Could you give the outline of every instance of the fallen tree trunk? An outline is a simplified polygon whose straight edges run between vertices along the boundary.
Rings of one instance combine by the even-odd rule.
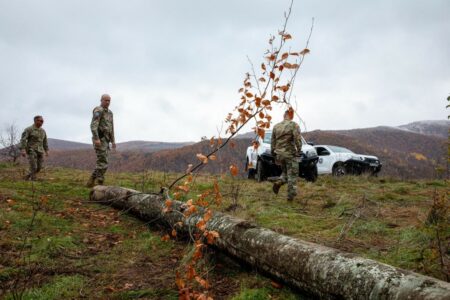
[[[216,212],[207,223],[207,229],[217,231],[221,236],[214,241],[214,246],[234,257],[291,285],[316,297],[328,299],[450,299],[450,284],[440,280],[397,268],[368,259],[327,247],[289,237],[222,213]],[[157,223],[173,228],[177,222],[182,222],[183,226],[177,231],[186,232],[196,229],[195,225],[203,214],[199,213],[184,219],[183,212],[186,206],[181,202],[173,200],[172,211],[164,213],[165,201],[161,195],[155,194],[143,194],[133,190],[117,187],[97,186],[91,192],[90,199],[128,212],[146,221]]]

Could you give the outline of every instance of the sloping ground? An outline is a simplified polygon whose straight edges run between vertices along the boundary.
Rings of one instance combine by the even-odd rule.
[[[164,241],[160,238],[165,233],[133,218],[113,209],[86,202],[89,190],[83,187],[88,172],[65,169],[51,169],[42,174],[41,180],[35,183],[20,181],[24,171],[23,167],[9,167],[3,164],[0,169],[0,298],[12,299],[12,292],[23,293],[23,299],[178,299],[178,293],[175,281],[175,272],[182,263],[182,257],[193,249],[184,242],[172,240]],[[232,261],[220,255],[213,255],[214,259],[207,261],[208,279],[211,285],[210,294],[217,299],[305,299],[287,288],[277,289],[273,287],[271,281],[258,275],[254,272],[248,272]],[[152,189],[157,189],[157,181],[163,177],[152,177],[151,181],[142,181],[141,175],[126,175],[116,174],[113,178],[107,177],[114,184]]]
[[[185,244],[172,241],[162,242],[160,238],[163,234],[123,213],[82,201],[87,200],[88,190],[82,186],[89,176],[88,172],[66,169],[48,169],[40,176],[41,180],[34,185],[20,180],[25,170],[25,165],[13,168],[2,165],[0,172],[0,287],[10,289],[18,278],[19,286],[27,288],[26,298],[117,298],[126,299],[142,295],[149,299],[177,299],[174,274],[186,249]],[[404,181],[382,178],[348,177],[344,178],[322,177],[314,184],[299,181],[299,197],[289,204],[285,199],[285,186],[276,197],[271,191],[271,184],[220,176],[215,176],[219,181],[224,200],[223,204],[215,209],[250,221],[284,234],[351,252],[396,266],[445,280],[448,276],[450,231],[448,180]],[[269,280],[244,271],[224,258],[215,262],[209,261],[211,288],[217,299],[299,299],[300,297],[288,289],[274,289]],[[158,191],[160,186],[167,186],[176,175],[150,171],[146,173],[109,173],[106,180],[109,184],[133,188],[144,191]],[[193,198],[213,186],[214,176],[201,175],[196,178],[190,193],[180,200]],[[32,217],[32,203],[42,203],[22,257],[20,251]]]

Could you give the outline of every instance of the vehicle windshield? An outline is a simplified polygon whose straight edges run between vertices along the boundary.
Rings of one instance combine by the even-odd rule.
[[[346,148],[335,146],[328,146],[333,152],[340,153],[355,153],[350,150]]]
[[[269,144],[271,143],[272,131],[269,131],[265,133],[264,137],[263,142]],[[302,135],[301,137],[301,141],[303,145],[306,145],[307,143],[305,139],[304,139]]]
[[[271,143],[272,132],[270,131],[271,132],[266,132],[264,136],[263,142],[269,144]]]

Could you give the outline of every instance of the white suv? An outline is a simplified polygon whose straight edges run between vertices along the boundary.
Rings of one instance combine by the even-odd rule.
[[[314,145],[315,148],[319,157],[319,161],[317,165],[318,170],[318,174],[331,174],[338,176],[349,174],[359,175],[363,173],[368,173],[372,175],[377,175],[381,169],[382,165],[379,159],[375,156],[356,154],[350,150],[342,147],[329,145]]]
[[[247,148],[246,159],[246,170],[248,173],[248,178],[254,178],[260,182],[270,177],[279,176],[281,173],[281,169],[279,165],[275,164],[274,158],[271,153],[271,142],[272,130],[265,131],[264,139],[258,136],[254,142],[253,145]],[[312,182],[316,181],[318,174],[317,166],[316,165],[319,159],[316,151],[314,147],[310,145],[301,136],[302,146],[302,150],[301,157],[299,161],[299,176],[307,180]]]

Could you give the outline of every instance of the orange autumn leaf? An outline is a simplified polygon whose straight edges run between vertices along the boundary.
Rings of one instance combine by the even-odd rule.
[[[253,94],[249,92],[248,92],[244,95],[247,95],[245,96],[249,98],[253,97]]]
[[[216,155],[213,154],[209,156],[209,159],[213,161],[217,159]]]
[[[207,239],[207,243],[211,245],[212,244],[214,243],[215,239],[219,237],[219,233],[216,231],[207,231],[209,232],[205,232],[204,237],[205,235]]]
[[[286,59],[287,57],[288,59],[289,53],[283,53],[281,57],[282,60]]]
[[[270,61],[274,61],[276,58],[277,57],[273,54],[271,54],[271,55],[266,57],[266,59],[268,59]]]
[[[263,111],[259,112],[259,116],[260,118],[264,118],[264,116],[265,116],[263,112],[261,112]]]
[[[185,185],[181,185],[176,187],[178,188],[176,189],[183,191],[187,193],[188,191],[189,193],[189,187]]]
[[[270,100],[265,99],[265,100],[262,101],[262,103],[265,107],[266,106],[270,105]]]
[[[279,99],[279,97],[275,95],[272,96],[272,101],[278,101]]]
[[[305,55],[310,53],[310,50],[307,48],[303,49],[300,53],[301,55]]]
[[[258,127],[257,130],[258,137],[259,136],[262,138],[264,138],[265,132],[266,131],[262,128]],[[265,126],[265,123],[263,123],[263,126]]]
[[[236,165],[232,164],[230,167],[230,172],[232,176],[237,176],[238,174],[238,167]]]
[[[161,238],[162,241],[166,241],[170,240],[170,236],[167,234],[162,237]]]
[[[173,203],[172,200],[168,199],[165,201],[165,206],[170,209],[171,208]]]
[[[259,81],[264,82],[266,82],[266,79],[264,77],[260,77],[259,80]]]
[[[262,63],[261,66],[262,70],[264,70],[265,72],[266,68],[266,67],[264,63]]]
[[[259,107],[261,105],[261,101],[262,99],[260,97],[256,97],[255,99],[255,103],[256,107]]]
[[[240,88],[238,91],[238,93],[240,93],[244,91],[244,88]]]
[[[203,217],[203,219],[206,223],[207,222],[211,219],[212,215],[212,212],[209,208]]]
[[[199,152],[196,156],[203,164],[207,164],[208,162],[208,158],[204,155],[200,153]]]
[[[196,275],[196,273],[194,267],[191,265],[188,266],[187,275],[187,279],[189,280],[193,279]]]
[[[177,236],[177,232],[174,228],[171,233],[172,237],[176,237]]]
[[[207,289],[209,288],[209,284],[208,281],[205,280],[198,276],[195,277],[195,278],[198,283],[204,288]]]
[[[272,72],[271,71],[269,75],[271,79],[274,79],[275,78],[275,74]]]
[[[291,38],[293,37],[289,34],[283,34],[283,40],[293,39]]]
[[[206,222],[203,220],[199,220],[201,221],[197,222],[196,227],[202,231],[204,231],[206,228]]]
[[[281,289],[283,286],[283,285],[274,281],[271,281],[271,283],[272,287],[273,287],[277,289]]]
[[[184,281],[180,276],[179,272],[177,270],[176,275],[176,284],[177,286],[180,290],[185,288],[186,285]]]

